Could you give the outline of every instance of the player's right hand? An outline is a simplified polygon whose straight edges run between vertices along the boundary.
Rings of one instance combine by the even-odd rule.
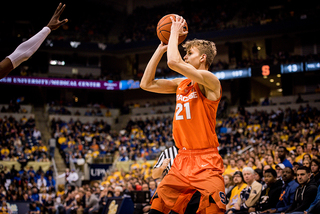
[[[175,21],[174,19],[171,15],[170,18],[172,22],[171,29],[171,33],[177,32],[178,34],[179,32],[179,36],[183,36],[189,33],[187,32],[189,31],[184,31],[184,26],[186,22],[186,20],[181,16],[176,15],[175,17]]]

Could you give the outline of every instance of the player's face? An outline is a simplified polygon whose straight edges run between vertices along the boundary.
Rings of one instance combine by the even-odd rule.
[[[200,64],[201,57],[199,51],[196,47],[191,47],[187,52],[185,56],[184,57],[185,62],[194,66],[195,68],[199,68]]]

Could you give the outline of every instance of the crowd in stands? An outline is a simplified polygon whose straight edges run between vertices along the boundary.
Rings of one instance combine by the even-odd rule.
[[[41,213],[46,210],[49,206],[53,206],[54,203],[50,204],[56,197],[56,191],[54,175],[53,171],[53,167],[51,167],[46,171],[42,170],[41,166],[36,170],[31,166],[27,168],[21,165],[21,168],[16,169],[14,164],[11,169],[6,167],[3,168],[0,173],[0,185],[1,193],[0,197],[2,202],[0,206],[1,210],[1,213],[5,214],[14,212],[6,202],[13,203],[19,201],[30,203],[29,213],[35,213],[39,214],[41,209]],[[27,212],[29,210],[24,210]]]
[[[99,107],[95,109],[87,109],[83,116],[99,116],[103,117],[103,116],[107,117],[111,117],[112,116],[110,110],[107,109],[107,110],[104,115]],[[68,115],[72,115],[72,114],[67,108],[63,106],[57,107],[50,106],[48,110],[48,113],[51,114]],[[78,109],[73,115],[77,116],[81,116],[81,114]]]
[[[156,38],[156,24],[164,15],[172,13],[182,15],[187,21],[190,33],[197,32],[212,31],[251,26],[262,25],[290,20],[313,18],[318,17],[319,6],[319,2],[310,2],[301,6],[298,1],[269,1],[256,5],[254,1],[250,0],[239,2],[231,0],[225,1],[208,8],[211,2],[207,0],[195,1],[177,1],[159,5],[149,8],[142,6],[135,8],[131,14],[126,14],[120,10],[115,10],[112,4],[85,1],[80,4],[67,4],[71,7],[64,12],[63,16],[68,17],[69,22],[63,26],[60,30],[49,36],[50,39],[70,41],[91,42],[100,42],[104,43],[108,42],[109,34],[113,27],[117,27],[117,13],[125,18],[125,24],[123,28],[123,32],[119,35],[119,41],[127,43],[135,41],[142,41]],[[40,17],[47,17],[48,10],[39,11],[29,5],[25,5],[21,3],[20,8],[29,8],[30,13],[26,16],[24,11],[16,11],[14,18],[11,20],[4,20],[2,24],[7,30],[1,33],[0,37],[4,38],[13,36],[19,36],[23,38],[29,37],[34,33],[34,29],[41,26],[37,18]],[[15,21],[28,19],[28,21],[25,25]],[[7,8],[11,8],[13,3],[7,2]]]
[[[248,112],[241,107],[237,113],[231,113],[223,118],[218,115],[216,130],[220,144],[219,151],[224,160],[225,170],[224,176],[228,201],[228,214],[235,213],[248,213],[278,212],[309,211],[310,214],[317,207],[320,196],[317,196],[320,180],[320,152],[320,110],[308,106],[302,106],[297,110],[288,108],[269,113],[262,111]],[[16,194],[26,193],[26,199],[40,210],[48,209],[47,213],[52,213],[56,210],[61,213],[73,213],[76,207],[82,213],[99,213],[108,197],[117,197],[130,196],[130,192],[147,190],[152,195],[161,179],[152,179],[152,172],[153,166],[161,152],[174,144],[172,137],[172,118],[168,117],[151,118],[145,120],[138,119],[134,121],[129,121],[126,128],[118,133],[110,131],[110,127],[101,120],[91,124],[78,121],[51,121],[52,136],[56,139],[57,144],[67,163],[72,160],[81,170],[81,165],[108,155],[112,156],[115,161],[134,161],[128,172],[112,167],[101,181],[97,181],[93,184],[76,185],[71,178],[66,180],[67,186],[60,186],[56,189],[50,188],[44,188],[52,179],[43,172],[29,173],[30,169],[23,168],[18,177],[4,171],[2,180],[3,196],[8,200],[18,200]],[[11,118],[2,118],[1,123],[1,153],[16,151],[15,144],[20,145],[15,142],[21,140],[21,146],[27,147],[35,139],[40,145],[35,149],[39,151],[41,140],[41,136],[34,127],[34,119],[25,119],[18,122]],[[150,208],[146,202],[138,208],[145,213]],[[25,189],[16,184],[24,179],[28,179]],[[32,141],[22,141],[24,136]],[[9,178],[11,184],[4,186]],[[67,178],[70,172],[66,172]]]
[[[18,161],[22,166],[26,166],[28,161],[49,162],[47,148],[42,141],[41,137],[41,133],[35,126],[35,121],[33,117],[27,118],[24,115],[18,122],[15,118],[6,116],[0,119],[0,143],[1,141],[0,149],[1,155],[0,160],[7,161]]]
[[[225,118],[218,118],[217,123],[217,132],[220,144],[219,151],[224,159],[226,188],[230,201],[235,201],[230,196],[234,186],[238,186],[243,192],[238,189],[239,207],[234,202],[227,213],[237,213],[237,210],[248,212],[259,212],[271,209],[281,212],[279,208],[297,210],[292,206],[294,202],[293,197],[296,189],[291,189],[291,195],[282,196],[280,207],[269,197],[270,193],[274,193],[276,198],[280,199],[280,194],[284,192],[281,185],[286,184],[293,188],[303,187],[300,174],[304,169],[303,173],[312,176],[311,191],[308,205],[304,205],[302,211],[307,210],[316,197],[318,185],[312,184],[319,182],[320,136],[320,111],[309,106],[305,107],[301,106],[298,110],[288,108],[269,113],[257,111],[251,114],[241,107],[237,113],[231,113]],[[70,159],[77,163],[77,158],[82,157],[85,162],[106,154],[112,155],[116,161],[133,161],[128,173],[114,168],[108,171],[104,179],[96,184],[96,188],[90,192],[98,191],[97,197],[103,195],[100,199],[107,195],[114,195],[116,188],[123,195],[134,190],[151,189],[159,183],[162,179],[152,180],[152,164],[146,160],[156,160],[161,151],[175,144],[171,134],[172,118],[150,118],[145,121],[141,120],[129,121],[127,127],[119,133],[111,133],[103,129],[102,124],[59,123],[55,123],[55,132],[58,142],[63,140],[64,151],[74,156]],[[258,200],[246,202],[254,183],[254,188],[260,189]],[[241,179],[243,185],[238,185]]]
[[[53,130],[53,137],[56,141],[57,147],[64,158],[66,164],[69,165],[71,160],[75,163],[81,162],[83,164],[84,159],[91,163],[94,158],[102,157],[107,154],[113,154],[115,150],[110,133],[110,125],[106,123],[102,120],[93,122],[92,124],[88,123],[82,123],[78,120],[75,121],[71,120],[67,122],[63,121],[59,119],[57,120],[53,119],[51,122],[51,130]]]
[[[25,97],[21,97],[16,100],[10,100],[8,107],[7,108],[4,104],[1,108],[0,112],[3,113],[27,113],[27,110],[25,108],[21,108],[20,103],[21,102],[23,102],[24,98]]]
[[[173,142],[171,134],[172,125],[171,122],[171,118],[164,118],[145,121],[129,122],[126,129],[116,133],[110,132],[110,126],[102,121],[97,121],[91,124],[89,123],[81,123],[80,120],[67,122],[53,119],[51,122],[51,127],[53,131],[53,138],[56,139],[57,145],[67,164],[70,164],[70,160],[79,165],[85,161],[89,163],[96,160],[102,159],[107,155],[112,155],[116,159],[120,161],[133,160],[141,160],[144,158],[150,160],[156,158],[164,148],[172,146]]]
[[[226,1],[216,4],[208,10],[208,8],[203,5],[210,5],[210,0],[203,0],[195,2],[191,1],[179,1],[157,6],[151,8],[141,7],[137,7],[127,18],[126,29],[121,35],[119,40],[126,43],[137,41],[145,41],[156,37],[156,26],[158,22],[164,15],[172,13],[182,15],[186,20],[189,27],[189,33],[223,30],[227,29],[261,25],[289,20],[294,20],[310,18],[314,18],[318,16],[319,7],[317,7],[318,3],[314,2],[314,4],[305,4],[303,8],[297,1],[287,1],[275,2],[273,1],[265,2],[258,6],[251,0],[239,2],[233,1]]]

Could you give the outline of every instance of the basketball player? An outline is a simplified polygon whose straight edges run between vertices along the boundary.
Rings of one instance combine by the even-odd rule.
[[[28,40],[20,44],[13,53],[0,62],[0,79],[1,79],[8,75],[9,73],[23,62],[27,60],[35,53],[42,43],[52,30],[55,30],[68,21],[68,19],[65,19],[61,21],[59,21],[60,16],[64,10],[65,8],[65,4],[63,5],[60,3],[57,8],[54,14],[49,22],[47,26],[46,26],[40,31],[35,35]]]
[[[178,49],[178,37],[187,33],[182,31],[185,21],[182,17],[176,15],[176,20],[172,20],[172,24],[170,38],[167,46],[160,44],[150,60],[146,68],[141,81],[141,88],[148,91],[159,93],[176,93],[176,108],[173,121],[173,135],[176,145],[180,149],[169,172],[160,183],[158,187],[158,195],[162,202],[168,208],[177,213],[184,213],[187,205],[186,201],[190,200],[193,194],[198,190],[201,194],[201,200],[197,213],[225,213],[226,205],[224,182],[222,175],[224,168],[222,159],[218,152],[219,143],[215,132],[216,114],[219,102],[221,98],[221,87],[218,78],[208,70],[216,54],[216,48],[213,42],[202,40],[197,40],[187,41],[183,46],[187,52],[183,61]],[[155,72],[158,64],[163,55],[167,50],[167,63],[170,68],[188,79],[178,78],[172,80],[162,79],[154,80]]]

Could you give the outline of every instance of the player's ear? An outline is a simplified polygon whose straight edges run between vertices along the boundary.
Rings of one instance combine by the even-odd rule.
[[[200,62],[204,62],[205,59],[206,61],[206,56],[207,58],[206,54],[202,54],[200,58]]]

